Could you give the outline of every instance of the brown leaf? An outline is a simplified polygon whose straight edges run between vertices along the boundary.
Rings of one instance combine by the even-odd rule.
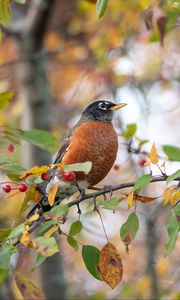
[[[159,33],[161,46],[165,45],[164,44],[164,38],[166,30],[166,26],[167,18],[166,16],[162,16],[158,18],[156,22]]]
[[[120,256],[118,252],[114,246],[110,243],[108,243],[101,249],[100,254],[98,268],[101,275],[103,279],[107,284],[111,286],[112,289],[114,289],[121,280],[123,272],[123,268]]]
[[[152,145],[149,157],[152,164],[157,164],[158,162],[158,157],[156,147],[154,142],[153,145]]]
[[[153,12],[152,8],[147,8],[149,9],[145,10],[143,14],[145,23],[147,30],[149,30],[153,29]]]
[[[24,299],[27,300],[31,299],[32,300],[44,300],[45,298],[45,296],[41,289],[40,289],[28,278],[20,272],[16,272],[15,275],[15,282],[17,287],[21,293]]]
[[[51,207],[52,206],[53,206],[55,199],[56,194],[58,190],[58,185],[54,184],[50,187],[50,189],[48,197],[48,201]]]
[[[144,203],[148,203],[153,201],[157,198],[153,197],[148,197],[135,194],[134,196],[134,200],[140,201],[140,202]]]

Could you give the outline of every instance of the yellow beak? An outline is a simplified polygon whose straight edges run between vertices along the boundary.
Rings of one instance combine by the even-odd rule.
[[[127,105],[126,103],[120,103],[122,104],[118,104],[112,107],[111,110],[118,110]]]

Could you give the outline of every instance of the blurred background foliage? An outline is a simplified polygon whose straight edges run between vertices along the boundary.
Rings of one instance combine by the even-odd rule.
[[[179,82],[180,59],[179,42],[180,44],[179,21],[180,6],[179,1],[166,0],[162,1],[152,0],[129,1],[113,0],[108,2],[107,9],[103,18],[96,18],[96,0],[59,1],[55,0],[29,0],[25,1],[12,1],[10,5],[10,23],[1,25],[0,70],[0,92],[13,91],[14,97],[7,109],[0,111],[1,155],[18,162],[26,168],[38,164],[47,164],[52,158],[48,152],[16,138],[12,133],[18,128],[25,130],[36,128],[50,131],[57,139],[61,139],[66,131],[77,121],[82,110],[88,103],[97,99],[105,99],[128,103],[127,109],[119,113],[115,121],[116,130],[120,133],[130,122],[137,125],[137,137],[134,146],[140,141],[148,140],[143,147],[143,151],[149,151],[153,141],[157,144],[159,155],[162,155],[161,145],[168,144],[176,146],[180,145],[179,124],[180,108],[179,104],[180,88]],[[83,264],[81,254],[70,248],[62,238],[60,242],[60,253],[48,259],[40,268],[31,272],[35,262],[34,251],[20,251],[21,255],[13,256],[12,266],[29,276],[43,289],[47,299],[123,299],[127,298],[136,299],[158,298],[179,299],[180,295],[178,283],[180,278],[178,265],[179,241],[171,255],[165,258],[163,245],[167,238],[166,226],[171,212],[157,201],[146,206],[138,205],[138,212],[141,222],[139,232],[127,256],[119,237],[119,228],[129,214],[126,203],[119,206],[114,215],[111,211],[102,213],[108,235],[121,253],[124,266],[124,276],[120,285],[113,291],[102,282],[97,281],[88,274]],[[126,182],[144,174],[145,169],[139,161],[147,155],[128,153],[126,139],[120,136],[120,149],[115,166],[100,186]],[[91,202],[81,206],[82,213],[81,220],[84,226],[79,238],[86,244],[103,245],[105,240],[101,225],[92,211]],[[4,192],[0,190],[0,222],[3,227],[13,227],[22,195],[4,200]],[[1,288],[0,299],[22,299],[12,279],[8,279]],[[162,196],[164,185],[159,183],[146,188],[146,195],[155,196]],[[78,218],[75,207],[70,220],[64,225],[67,231],[72,221]],[[176,162],[167,163],[167,172],[174,172],[178,166]],[[0,174],[1,182],[8,181],[2,170]],[[14,144],[14,151],[8,151],[9,143]],[[54,149],[51,153],[56,151],[57,144]],[[155,174],[160,174],[156,168]]]

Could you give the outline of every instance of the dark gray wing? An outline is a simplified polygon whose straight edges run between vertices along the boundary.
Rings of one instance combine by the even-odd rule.
[[[65,136],[64,136],[62,145],[61,146],[59,151],[58,152],[56,157],[54,161],[54,164],[59,163],[61,162],[63,157],[65,154],[70,143],[71,138],[72,134],[72,130],[73,129],[69,130]]]

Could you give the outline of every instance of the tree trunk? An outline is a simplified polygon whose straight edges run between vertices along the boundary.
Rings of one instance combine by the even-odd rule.
[[[46,76],[46,57],[40,54],[38,59],[33,58],[20,64],[17,69],[17,75],[19,83],[19,91],[23,107],[23,113],[21,121],[21,128],[25,130],[35,128],[49,130],[51,127],[51,121],[52,121],[50,108],[51,104],[51,95],[48,86],[48,82]],[[33,54],[42,50],[43,48],[43,40],[50,14],[54,4],[54,0],[48,0],[40,1],[34,0],[28,16],[27,17],[28,26],[24,26],[16,37],[16,45],[18,49],[18,57],[29,57]],[[42,288],[43,288],[47,300],[58,299],[65,299],[65,293],[66,287],[62,269],[62,260],[60,255],[56,254],[55,256],[49,258],[42,264],[41,271]],[[46,152],[25,142],[23,144],[23,162],[26,167],[30,167],[34,165],[48,164],[50,161],[50,155]]]

